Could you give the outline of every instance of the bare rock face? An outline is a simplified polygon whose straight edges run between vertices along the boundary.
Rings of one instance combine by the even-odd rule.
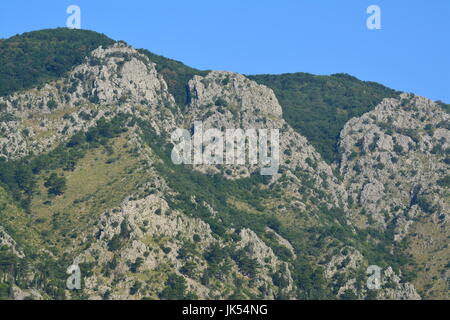
[[[304,193],[300,189],[306,178],[314,181],[317,186],[325,186],[323,191],[332,200],[326,199],[327,205],[338,207],[344,202],[339,200],[346,197],[346,192],[339,184],[333,173],[331,166],[326,163],[305,138],[292,129],[282,117],[282,110],[272,90],[266,87],[235,73],[219,71],[214,71],[203,77],[197,75],[189,82],[190,102],[187,112],[184,116],[184,124],[186,128],[193,128],[195,121],[201,121],[204,130],[213,128],[224,132],[229,129],[279,130],[279,147],[278,151],[279,167],[277,173],[271,176],[273,188],[280,187],[299,202],[299,207],[306,208]],[[210,173],[221,174],[230,179],[237,179],[247,177],[269,164],[260,162],[256,165],[248,164],[242,165],[227,165],[226,169],[220,165],[194,165],[194,169],[204,173]],[[271,137],[269,133],[269,146],[273,149]],[[283,175],[290,178],[280,180]]]
[[[295,288],[293,279],[287,263],[282,261],[274,254],[273,250],[264,243],[257,235],[257,234],[249,229],[243,229],[240,233],[241,240],[238,244],[238,248],[246,248],[249,257],[256,260],[263,270],[270,270],[272,273],[261,273],[257,282],[257,286],[264,286],[268,283],[273,285],[273,273],[275,274],[278,272],[284,284],[280,289],[278,295],[287,298],[295,298]],[[267,290],[271,298],[275,298],[277,295],[270,287]],[[283,239],[284,241],[288,240]]]
[[[141,104],[141,101],[151,105],[164,104],[165,102],[174,103],[172,96],[168,93],[166,84],[162,77],[157,74],[154,63],[150,62],[148,58],[138,52],[134,49],[123,44],[118,43],[109,48],[98,48],[91,53],[88,63],[75,68],[72,73],[74,79],[79,78],[83,79],[81,88],[74,93],[75,96],[82,95],[89,90],[91,95],[98,98],[101,104],[125,103],[124,102]]]
[[[235,277],[246,277],[228,256],[225,263],[231,267],[215,279],[210,279],[206,285],[201,277],[208,267],[204,257],[211,245],[234,248],[244,250],[250,259],[255,259],[261,268],[253,282],[259,286],[246,288],[256,294],[260,293],[254,289],[265,287],[264,298],[272,299],[280,293],[285,297],[294,297],[293,281],[288,268],[252,230],[242,230],[240,234],[241,239],[236,243],[228,243],[214,237],[208,224],[198,219],[190,218],[170,208],[165,200],[154,194],[142,199],[123,202],[121,207],[105,213],[100,218],[99,225],[95,233],[98,240],[74,259],[74,264],[93,263],[98,266],[108,266],[106,271],[96,268],[91,276],[84,279],[86,294],[92,299],[102,299],[107,292],[110,299],[141,299],[145,297],[157,298],[159,292],[163,289],[167,271],[162,266],[171,266],[172,270],[187,281],[189,291],[195,293],[200,299],[205,299],[223,296],[224,280],[230,285]],[[284,287],[278,289],[272,282],[271,272],[285,270],[284,278],[287,283]],[[139,291],[130,293],[136,282],[141,284]],[[201,238],[201,242],[193,243],[196,236]],[[194,269],[186,271],[187,264]]]
[[[357,250],[350,247],[346,247],[341,249],[337,255],[332,256],[330,261],[326,264],[325,275],[327,278],[331,278],[338,272],[343,270],[346,271],[352,270],[356,270],[362,266],[364,262],[364,259],[361,253]]]
[[[434,260],[434,280],[431,288],[419,287],[422,292],[445,291],[445,279],[438,274],[444,269],[450,253],[448,246],[450,205],[448,191],[448,155],[450,148],[450,133],[449,129],[450,117],[439,104],[424,98],[402,93],[399,99],[386,99],[372,111],[349,121],[342,130],[339,146],[341,157],[340,167],[352,206],[348,212],[351,222],[363,229],[377,229],[390,234],[391,252],[405,252],[419,261]],[[384,298],[398,299],[416,299],[419,295],[408,286],[402,286],[401,293],[385,292]],[[425,277],[430,268],[427,263],[421,262],[414,271],[417,277]],[[429,245],[425,245],[424,239],[430,240]]]
[[[255,125],[255,117],[260,115],[259,119],[263,122],[265,118],[274,118],[268,120],[280,120],[282,115],[282,110],[272,90],[262,85],[256,83],[239,74],[221,71],[212,71],[206,77],[196,76],[189,82],[189,88],[191,96],[191,110],[194,117],[201,116],[201,109],[211,112],[218,111],[217,116],[221,114],[226,116],[221,119],[233,120],[235,123],[237,119],[244,127],[249,124]]]
[[[351,247],[345,247],[336,254],[331,256],[330,260],[325,266],[325,277],[332,281],[334,291],[338,297],[342,297],[351,293],[355,299],[363,299],[369,296],[369,294],[378,299],[401,300],[420,300],[421,298],[412,284],[406,281],[402,281],[401,277],[396,274],[390,266],[381,271],[380,276],[380,288],[369,288],[367,283],[358,281],[360,278],[367,279],[366,271],[369,265],[367,261],[359,251]]]
[[[414,287],[414,286],[409,283],[402,283],[400,277],[396,275],[392,268],[388,267],[384,272],[382,278],[382,285],[383,289],[379,294],[378,298],[382,299],[397,300],[421,300],[421,298]]]
[[[449,214],[449,205],[445,189],[441,187],[438,182],[447,172],[447,165],[444,161],[450,146],[449,115],[436,104],[426,99],[403,94],[400,99],[386,99],[372,111],[359,118],[352,119],[346,125],[341,134],[340,149],[342,155],[341,170],[349,187],[349,196],[361,205],[351,212],[356,216],[362,212],[383,229],[398,220],[396,231],[400,240],[407,230],[408,221],[421,215],[429,215],[442,216],[441,220],[446,221]]]
[[[87,279],[86,289],[94,299],[100,299],[108,291],[113,299],[137,299],[147,296],[156,298],[158,293],[163,287],[164,272],[159,268],[166,263],[173,266],[175,270],[180,269],[183,265],[177,258],[179,250],[185,241],[191,241],[194,234],[202,234],[202,247],[207,246],[213,239],[208,225],[197,219],[190,219],[177,212],[173,212],[164,200],[155,195],[140,200],[125,202],[121,208],[106,213],[100,217],[99,226],[96,232],[99,240],[74,260],[77,264],[85,262],[100,261],[102,265],[114,265],[106,275],[102,275],[100,270]],[[143,286],[139,293],[130,294],[130,289],[138,280],[143,281],[142,274],[151,274],[160,274],[160,281],[151,281],[151,277],[145,279],[158,287]],[[198,292],[204,292],[205,288],[197,283],[191,283],[192,289]]]
[[[17,257],[21,258],[25,257],[24,253],[23,252],[19,247],[16,242],[6,231],[1,225],[0,228],[0,248],[3,247],[9,248]]]
[[[174,98],[168,93],[167,86],[163,78],[157,74],[154,64],[134,49],[118,42],[114,46],[107,48],[99,48],[93,51],[84,63],[74,68],[65,78],[45,85],[44,87],[14,94],[6,98],[0,98],[0,103],[6,103],[7,121],[0,121],[0,155],[8,159],[16,159],[31,154],[37,154],[48,151],[77,132],[86,131],[95,125],[100,118],[111,119],[119,113],[129,113],[150,122],[157,133],[172,130],[175,126],[174,116],[170,110],[175,108]]]
[[[177,106],[155,64],[132,48],[121,43],[109,47],[96,49],[64,78],[41,87],[0,98],[7,107],[0,120],[0,156],[9,160],[45,153],[68,141],[73,135],[94,128],[100,119],[110,120],[123,113],[129,116],[127,141],[120,146],[134,150],[143,180],[133,185],[133,190],[111,208],[91,213],[91,223],[79,231],[83,246],[66,248],[62,254],[72,257],[75,264],[83,265],[85,297],[89,299],[158,299],[170,274],[174,274],[186,282],[186,293],[202,299],[254,298],[263,299],[296,299],[303,290],[296,269],[301,261],[308,260],[320,273],[333,297],[362,299],[372,296],[365,286],[366,268],[373,263],[367,247],[379,244],[373,235],[375,231],[392,238],[390,249],[392,254],[412,243],[405,251],[423,261],[439,254],[439,265],[422,268],[443,268],[448,255],[448,236],[449,204],[448,189],[442,179],[448,176],[448,154],[450,147],[449,116],[438,104],[426,99],[405,94],[398,99],[386,99],[370,112],[349,121],[342,130],[339,142],[340,163],[328,164],[304,137],[295,131],[283,118],[282,108],[272,90],[236,73],[213,71],[204,76],[195,76],[188,82],[189,102],[184,108]],[[212,220],[195,217],[186,208],[206,208],[212,219],[220,216],[220,205],[191,194],[179,206],[177,190],[157,167],[165,163],[158,148],[144,142],[142,126],[136,124],[137,120],[149,125],[160,145],[170,142],[171,133],[177,128],[192,130],[195,122],[202,122],[204,130],[214,128],[222,132],[229,129],[279,130],[279,170],[259,184],[260,190],[268,190],[262,204],[248,203],[232,198],[220,198],[224,205],[255,214],[269,214],[282,219],[290,237],[271,228],[229,227],[220,235],[214,231]],[[399,272],[388,267],[383,270],[382,288],[376,295],[383,299],[420,299],[419,290]],[[208,175],[219,174],[233,182],[253,176],[265,163],[227,164],[198,164],[186,167]],[[14,240],[0,226],[0,245],[10,248],[21,260],[25,256]],[[39,292],[15,288],[14,298],[47,297]],[[300,249],[310,243],[320,244],[319,256],[312,256],[310,248]],[[269,136],[270,151],[274,153],[273,140]],[[360,230],[368,232],[363,241]],[[418,255],[419,250],[427,256]]]
[[[36,289],[32,289],[24,290],[16,286],[12,286],[12,299],[15,300],[25,300],[29,299],[36,300],[42,300],[44,299],[40,292]]]
[[[203,130],[216,129],[223,133],[224,137],[227,130],[241,129],[245,130],[249,129],[256,130],[256,139],[258,139],[258,129],[281,129],[284,124],[281,108],[272,90],[246,78],[241,75],[229,72],[214,71],[203,77],[197,75],[189,82],[190,102],[187,113],[184,118],[184,125],[188,128],[193,128],[196,122],[202,122]],[[219,166],[205,164],[194,168],[202,172],[212,172],[222,174],[230,178],[245,177],[264,166],[264,163],[252,164],[248,163],[244,165],[227,166],[227,173]],[[272,147],[272,135],[268,133],[269,143]],[[229,141],[224,141],[225,148]]]

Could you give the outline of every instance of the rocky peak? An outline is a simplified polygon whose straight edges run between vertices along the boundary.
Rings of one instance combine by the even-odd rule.
[[[36,154],[53,148],[62,141],[66,140],[79,131],[85,131],[94,126],[100,118],[110,119],[120,113],[128,113],[151,122],[156,132],[163,130],[171,130],[175,125],[175,119],[171,110],[175,110],[175,103],[162,76],[157,73],[154,63],[150,62],[148,58],[122,43],[117,43],[113,46],[106,48],[99,47],[90,54],[81,65],[77,66],[64,78],[47,84],[43,87],[17,93],[5,98],[0,98],[0,104],[5,106],[5,112],[0,120],[0,154],[7,158],[17,158],[27,155],[32,152]]]
[[[366,213],[380,225],[385,226],[391,222],[393,218],[401,216],[403,212],[409,212],[411,217],[417,205],[426,211],[433,211],[440,215],[449,215],[449,207],[445,197],[445,190],[439,187],[438,180],[447,173],[446,152],[450,147],[450,132],[448,128],[450,117],[439,105],[427,99],[406,94],[402,94],[399,99],[386,99],[372,111],[349,121],[343,129],[339,146],[341,154],[341,171],[350,187],[350,195],[353,199],[357,199]],[[433,197],[427,195],[431,190],[435,190]],[[402,234],[406,231],[397,230]]]
[[[219,128],[235,128],[237,125],[246,128],[252,126],[269,128],[278,126],[283,123],[282,118],[282,110],[272,90],[251,80],[239,74],[222,71],[213,71],[204,76],[195,76],[189,82],[190,102],[188,119],[202,120]]]
[[[71,72],[70,79],[74,80],[79,79],[83,79],[82,90],[76,92],[82,95],[87,91],[94,97],[98,97],[99,102],[108,104],[117,103],[136,103],[140,104],[144,103],[153,104],[164,103],[163,99],[170,103],[174,103],[173,99],[168,93],[166,84],[163,78],[157,72],[154,63],[150,62],[146,56],[139,53],[134,49],[124,44],[119,42],[110,47],[106,48],[101,47],[93,51],[84,64],[77,67]]]

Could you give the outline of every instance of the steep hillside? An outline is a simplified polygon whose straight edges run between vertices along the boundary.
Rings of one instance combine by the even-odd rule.
[[[164,56],[157,55],[145,49],[139,49],[138,51],[148,57],[151,61],[155,63],[157,71],[163,76],[168,86],[169,91],[173,96],[178,105],[183,106],[189,103],[188,88],[188,82],[196,75],[205,75],[209,72],[195,69],[185,65],[181,62],[163,57]]]
[[[399,99],[386,99],[372,111],[359,118],[352,119],[346,124],[342,134],[339,148],[342,155],[341,164],[341,172],[351,205],[351,219],[354,224],[366,230],[382,230],[391,241],[391,250],[406,252],[414,257],[415,263],[409,266],[409,275],[416,277],[418,287],[426,295],[437,295],[443,297],[448,294],[448,286],[450,249],[448,245],[450,233],[447,225],[450,211],[449,176],[450,133],[449,129],[450,115],[444,111],[441,105],[426,99],[403,93]]]
[[[82,62],[85,57],[93,50],[99,47],[112,45],[115,41],[102,34],[85,30],[73,30],[65,28],[58,28],[29,32],[6,39],[0,39],[0,96],[5,96],[19,90],[26,89],[57,79]],[[187,82],[195,75],[205,74],[205,72],[187,66],[180,62],[157,55],[141,48],[139,52],[150,58],[156,65],[158,72],[164,76],[172,94],[179,104],[185,104],[187,97]]]
[[[336,146],[339,133],[348,120],[373,109],[383,98],[399,96],[397,92],[373,82],[364,82],[345,74],[338,74],[330,76],[316,76],[304,73],[276,75],[254,75],[249,78],[274,90],[283,110],[285,120],[299,133],[305,136],[328,163],[337,159]],[[102,34],[90,31],[61,28],[31,32],[15,36],[0,42],[0,96],[8,95],[18,90],[30,88],[60,77],[77,65],[94,49],[100,46],[111,45],[114,41]],[[189,103],[188,82],[196,75],[205,76],[208,72],[189,67],[180,62],[157,55],[145,49],[137,50],[155,63],[158,73],[164,77],[170,92],[178,105],[182,107]]]
[[[400,93],[373,82],[365,82],[346,74],[336,74],[329,76],[319,76],[303,73],[294,73],[290,74],[270,75],[257,75],[248,77],[273,89],[283,109],[285,119],[293,128],[308,139],[326,161],[331,162],[337,160],[337,143],[340,132],[347,121],[354,117],[358,117],[371,110],[385,98],[396,97]]]
[[[449,117],[441,104],[411,95],[401,95],[373,83],[364,83],[344,75],[319,78],[303,75],[307,79],[290,79],[285,92],[292,97],[303,95],[301,107],[316,114],[310,101],[323,100],[323,108],[343,115],[326,134],[326,144],[302,134],[303,119],[286,115],[298,105],[283,105],[280,92],[242,75],[221,71],[204,72],[119,42],[90,51],[62,76],[27,90],[21,90],[0,98],[0,270],[0,297],[18,299],[145,299],[400,299],[447,298],[448,260],[448,161]],[[235,128],[279,131],[279,173],[265,176],[260,174],[265,164],[174,164],[171,157],[176,138],[171,135],[177,127],[192,131],[196,121],[202,121],[205,130]],[[68,291],[65,286],[66,270],[73,262],[81,267],[83,278],[82,291]],[[366,268],[374,264],[383,268],[380,290],[368,290]],[[330,164],[322,151],[337,143],[336,163]],[[270,80],[276,83],[282,79],[282,74]],[[323,128],[316,122],[318,132]]]

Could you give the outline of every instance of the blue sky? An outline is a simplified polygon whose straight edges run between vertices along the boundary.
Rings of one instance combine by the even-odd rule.
[[[204,0],[178,1],[130,0],[126,1],[82,0],[19,0],[11,1],[1,0],[0,5],[0,39],[24,32],[46,28],[65,27],[68,15],[65,9],[73,3],[81,8],[81,28],[102,32],[116,40],[124,40],[135,47],[148,49],[153,52],[181,61],[196,68],[227,70],[246,74],[304,72],[317,74],[348,73],[364,80],[376,81],[398,90],[409,92],[450,103],[450,0],[280,0],[276,1],[258,0]],[[382,30],[370,30],[366,27],[367,7],[374,4],[381,8]]]

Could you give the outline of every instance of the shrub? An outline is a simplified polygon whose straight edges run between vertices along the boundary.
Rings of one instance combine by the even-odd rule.
[[[439,186],[449,188],[450,186],[450,176],[447,176],[441,179],[437,180],[437,183]]]
[[[135,295],[142,286],[142,284],[138,281],[136,281],[132,287],[131,287],[129,291],[130,295]]]
[[[164,300],[184,300],[186,297],[186,287],[187,289],[186,281],[183,277],[173,273],[171,274],[170,274],[165,284],[166,287],[163,290],[159,295],[160,298]]]
[[[53,100],[49,100],[47,103],[47,107],[51,110],[52,110],[56,109],[57,105],[57,103]]]
[[[114,251],[118,250],[121,246],[121,241],[119,235],[114,235],[112,239],[108,242],[108,248],[110,251]]]
[[[396,144],[394,146],[394,152],[398,154],[402,154],[403,152],[403,147],[401,146],[402,145]]]
[[[63,177],[58,177],[56,173],[52,173],[47,179],[44,185],[48,190],[49,195],[63,195],[66,189],[66,179]]]
[[[215,102],[215,105],[218,107],[226,107],[228,105],[226,101],[222,98],[218,98]]]

